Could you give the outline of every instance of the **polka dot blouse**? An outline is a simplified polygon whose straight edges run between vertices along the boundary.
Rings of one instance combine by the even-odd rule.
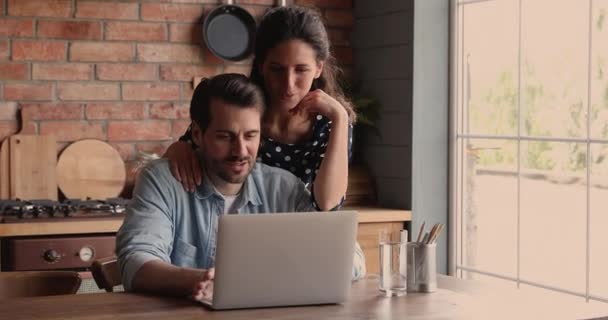
[[[317,114],[313,127],[310,139],[298,144],[287,144],[281,143],[269,138],[264,138],[258,154],[258,160],[268,165],[285,169],[291,172],[308,185],[313,182],[319,169],[324,157],[331,132],[331,121],[327,118]],[[352,125],[349,124],[348,152],[350,160],[351,153],[352,137]]]

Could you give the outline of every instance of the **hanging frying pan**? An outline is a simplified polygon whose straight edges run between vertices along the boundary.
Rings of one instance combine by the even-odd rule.
[[[243,8],[233,5],[233,0],[228,0],[226,5],[223,5],[211,11],[207,16],[204,22],[203,29],[203,37],[206,45],[213,54],[225,60],[234,61],[239,61],[245,59],[252,53],[256,26],[254,18]]]

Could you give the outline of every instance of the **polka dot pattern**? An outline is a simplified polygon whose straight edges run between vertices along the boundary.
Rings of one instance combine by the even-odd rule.
[[[265,138],[260,148],[260,154],[265,154],[261,159],[263,163],[273,166],[288,169],[302,180],[305,184],[309,184],[313,182],[315,178],[322,161],[325,156],[326,148],[329,140],[331,125],[331,121],[320,115],[316,115],[312,131],[314,132],[308,140],[298,144],[284,144],[269,138]],[[352,126],[349,126],[349,137],[352,137]],[[349,143],[349,159],[350,157],[351,147]]]

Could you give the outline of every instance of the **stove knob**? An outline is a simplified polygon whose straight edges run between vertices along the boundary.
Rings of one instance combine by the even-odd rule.
[[[45,251],[43,256],[44,260],[51,263],[56,262],[60,259],[60,255],[59,254],[56,250],[51,249],[46,251]]]

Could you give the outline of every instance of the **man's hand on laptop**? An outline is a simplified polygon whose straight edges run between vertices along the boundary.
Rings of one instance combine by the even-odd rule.
[[[196,301],[206,301],[211,300],[213,294],[214,272],[215,268],[211,268],[205,271],[204,270],[204,275],[202,280],[195,284],[192,293],[191,298]]]

